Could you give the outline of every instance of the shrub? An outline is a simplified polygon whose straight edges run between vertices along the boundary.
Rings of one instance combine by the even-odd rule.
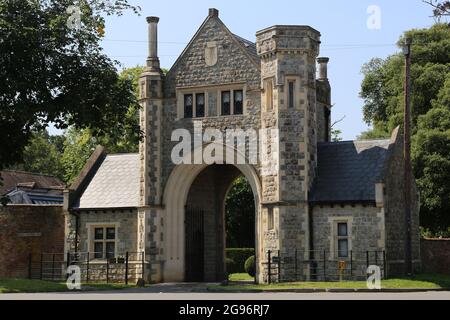
[[[228,274],[237,273],[239,273],[239,269],[240,269],[238,264],[232,259],[227,257],[226,260],[226,270]]]
[[[255,254],[255,250],[252,248],[227,248],[226,251],[226,257],[234,261],[236,265],[236,269],[228,269],[228,263],[227,266],[227,271],[229,274],[234,273],[244,273],[245,269],[244,265],[246,260],[251,256]]]
[[[256,269],[255,256],[250,256],[245,262],[245,270],[251,277],[255,277]]]

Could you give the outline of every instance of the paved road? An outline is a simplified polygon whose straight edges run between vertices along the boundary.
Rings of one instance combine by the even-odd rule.
[[[132,289],[111,291],[93,292],[43,293],[25,294],[0,294],[0,300],[13,300],[17,299],[28,300],[450,300],[450,292],[434,292],[400,293],[380,293],[376,292],[372,293],[215,293],[205,292],[206,284],[161,284],[141,289]]]
[[[408,293],[133,293],[103,292],[101,293],[53,293],[19,294],[0,294],[0,300],[103,300],[194,300],[198,301],[207,300],[306,300],[450,300],[450,292],[444,292]]]

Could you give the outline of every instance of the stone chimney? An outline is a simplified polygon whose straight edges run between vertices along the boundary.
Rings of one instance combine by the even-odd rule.
[[[323,80],[328,80],[328,74],[327,76],[328,70],[327,71],[328,67],[329,58],[327,57],[319,57],[317,60],[317,61],[319,65],[319,75],[318,80],[325,81]]]
[[[210,8],[209,11],[209,17],[217,17],[219,16],[219,12],[218,10],[214,8]]]
[[[160,68],[160,64],[157,51],[158,43],[157,26],[159,21],[159,17],[158,17],[150,16],[152,17],[147,17],[148,27],[148,33],[149,51],[147,61],[147,66],[151,68],[153,70],[159,70]]]

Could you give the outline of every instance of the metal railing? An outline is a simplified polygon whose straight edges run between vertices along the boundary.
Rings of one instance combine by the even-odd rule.
[[[265,259],[262,264],[266,268],[265,273],[269,284],[275,282],[310,281],[344,281],[367,280],[367,268],[372,265],[377,265],[380,269],[382,278],[387,278],[387,264],[385,251],[350,251],[344,256],[339,256],[338,252],[331,252],[328,250],[320,250],[306,251],[294,249],[289,251],[271,250],[267,251]]]
[[[42,253],[38,255],[30,253],[28,259],[28,275],[29,279],[37,279],[49,281],[65,281],[68,276],[67,271],[70,266],[78,266],[80,270],[81,281],[85,283],[93,282],[98,283],[103,282],[110,283],[123,283],[127,284],[131,281],[136,281],[140,278],[144,279],[146,266],[149,260],[144,252],[127,252],[105,258],[102,253],[88,252],[78,252],[76,253],[68,252],[66,253]]]

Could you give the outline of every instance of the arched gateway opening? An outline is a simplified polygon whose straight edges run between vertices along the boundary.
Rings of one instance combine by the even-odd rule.
[[[227,240],[226,215],[226,197],[235,180],[242,175],[238,168],[232,165],[212,165],[205,168],[195,179],[189,190],[185,210],[185,278],[187,282],[214,281],[224,281],[227,277],[226,260],[226,256],[225,252]]]
[[[163,269],[164,281],[185,281],[189,282],[198,281],[221,281],[226,279],[225,252],[226,243],[225,216],[225,200],[234,180],[240,176],[245,177],[251,187],[255,203],[255,254],[257,260],[259,245],[258,240],[260,232],[259,222],[260,202],[260,183],[254,168],[250,165],[204,165],[196,165],[182,164],[175,167],[170,176],[166,188],[164,198],[165,207],[164,232],[164,251],[165,261]],[[259,271],[257,262],[257,275]]]

